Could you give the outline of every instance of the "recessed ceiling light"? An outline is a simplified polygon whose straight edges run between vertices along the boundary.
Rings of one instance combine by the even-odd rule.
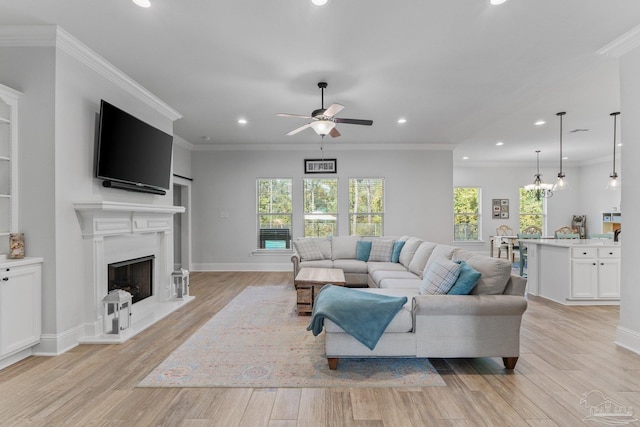
[[[149,0],[133,0],[134,3],[139,6],[145,8],[147,8],[151,6],[151,4]]]
[[[505,2],[507,0],[490,0],[490,3],[493,5],[499,5]]]
[[[565,156],[566,157],[562,157],[563,160],[568,160],[569,158]]]
[[[328,2],[328,0],[311,0],[312,4],[314,4],[316,6],[323,6],[327,4]]]
[[[621,143],[618,143],[617,146],[620,147],[624,144]]]
[[[546,121],[542,120],[539,120],[535,122],[534,125],[539,126],[546,124]]]
[[[243,124],[247,124],[247,120],[243,118],[239,118],[237,122],[240,124],[245,125]]]
[[[504,144],[504,142],[500,141],[496,143],[496,146],[503,146]]]
[[[397,120],[397,123],[402,124],[404,124],[408,121],[404,118],[401,118]]]
[[[462,160],[467,160],[470,158],[468,156],[464,156],[463,158],[462,156]]]

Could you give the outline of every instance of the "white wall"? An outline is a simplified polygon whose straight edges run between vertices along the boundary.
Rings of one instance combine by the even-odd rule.
[[[640,147],[637,143],[640,138],[640,121],[636,118],[640,117],[640,78],[640,47],[620,57],[621,83],[621,137],[624,144],[624,154],[622,158],[622,166],[624,170],[622,193],[623,231],[620,238],[624,247],[621,262],[621,296],[620,319],[617,336],[617,343],[636,352],[640,353],[640,289],[638,282],[638,273],[635,264],[640,258],[640,245],[636,244],[640,238],[640,223],[635,219],[640,218],[640,196],[637,186],[640,181],[640,169],[637,165],[640,154]]]
[[[193,187],[193,260],[195,270],[291,270],[290,256],[252,255],[257,240],[256,197],[256,177],[284,177],[293,179],[294,216],[293,227],[294,238],[302,236],[302,177],[335,176],[339,181],[339,214],[338,235],[348,235],[348,177],[385,177],[385,235],[415,235],[431,241],[450,244],[452,240],[452,153],[448,151],[343,151],[325,152],[325,158],[337,158],[337,175],[303,175],[304,158],[320,158],[320,153],[315,151],[257,151],[222,151],[194,152],[192,157]]]

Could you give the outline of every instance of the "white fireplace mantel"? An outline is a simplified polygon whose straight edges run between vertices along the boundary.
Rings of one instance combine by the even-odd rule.
[[[185,208],[181,206],[171,206],[101,201],[95,202],[74,202],[74,208],[80,217],[83,237],[96,236],[120,235],[132,233],[158,232],[171,230],[173,215],[177,213],[185,213]]]
[[[85,307],[84,334],[78,341],[84,343],[104,343],[123,342],[193,299],[191,295],[181,300],[172,300],[170,276],[173,264],[172,235],[173,215],[185,212],[185,208],[181,206],[171,206],[101,201],[93,202],[77,202],[73,204],[79,220],[85,246],[84,274],[87,284],[84,297]],[[107,264],[148,255],[155,257],[153,278],[153,295],[133,305],[130,334],[123,336],[111,336],[104,334],[102,326],[103,305],[101,301],[108,291]]]

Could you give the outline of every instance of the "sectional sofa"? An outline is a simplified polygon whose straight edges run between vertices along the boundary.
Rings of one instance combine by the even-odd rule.
[[[506,369],[514,369],[519,356],[521,318],[528,305],[524,297],[526,280],[511,274],[511,263],[505,259],[493,258],[452,246],[439,244],[408,236],[364,239],[354,235],[334,238],[300,239],[294,242],[295,253],[292,259],[294,277],[301,268],[340,268],[344,270],[347,287],[358,287],[360,291],[390,296],[406,296],[408,301],[392,320],[373,349],[368,348],[329,319],[324,322],[326,355],[331,368],[336,370],[339,358],[352,357],[420,357],[453,358],[502,357]],[[434,272],[446,265],[452,265],[452,261],[474,271],[476,282],[469,294],[432,294]]]

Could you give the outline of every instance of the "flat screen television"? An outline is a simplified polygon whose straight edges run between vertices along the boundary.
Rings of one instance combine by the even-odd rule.
[[[102,180],[105,187],[121,188],[127,190],[165,194],[162,189],[169,189],[170,184],[173,137],[105,101],[101,100],[95,171],[96,177]]]

